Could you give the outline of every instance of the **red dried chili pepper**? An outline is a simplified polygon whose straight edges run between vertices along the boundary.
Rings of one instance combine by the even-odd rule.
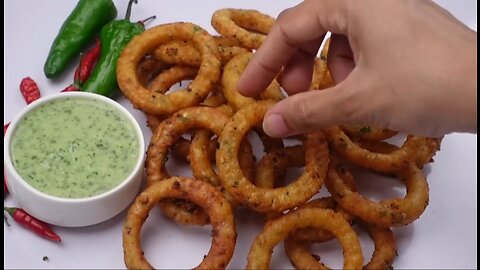
[[[80,53],[80,61],[75,71],[74,78],[74,83],[68,86],[63,90],[61,92],[81,91],[81,85],[88,79],[95,64],[100,56],[101,48],[100,40],[97,37],[96,41],[95,46],[91,49],[84,55]]]
[[[76,70],[74,78],[74,83],[71,84],[61,91],[61,92],[65,92],[80,91],[81,89],[80,76],[79,78],[77,71],[82,67],[84,56],[83,58],[83,53],[80,53],[80,58],[79,63]]]
[[[61,238],[52,230],[48,224],[33,217],[23,210],[19,208],[9,207],[4,207],[4,210],[10,214],[14,220],[30,230],[47,239],[54,241],[60,242]]]
[[[80,90],[76,84],[74,84],[76,83],[72,84],[68,86],[60,92],[67,92],[78,91]]]
[[[4,125],[4,137],[10,124],[10,122]]]
[[[27,104],[29,104],[36,100],[40,98],[40,92],[38,87],[36,83],[32,78],[28,77],[24,78],[23,78],[20,84],[20,90]]]
[[[74,80],[75,82],[79,82],[79,84],[83,84],[88,78],[89,77],[92,70],[100,55],[101,50],[101,46],[100,41],[97,37],[95,44],[95,46],[88,51],[80,62],[80,64],[75,71]]]

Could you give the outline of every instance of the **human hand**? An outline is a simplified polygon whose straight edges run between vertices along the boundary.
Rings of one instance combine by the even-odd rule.
[[[263,126],[268,135],[282,137],[311,131],[338,124],[360,124],[381,127],[412,134],[436,137],[452,132],[476,132],[476,93],[477,70],[476,33],[468,28],[446,11],[431,1],[388,1],[366,0],[362,1],[308,0],[281,13],[270,33],[247,67],[239,81],[239,91],[246,96],[256,96],[264,90],[283,66],[284,70],[282,85],[290,96],[275,105],[265,116]],[[306,91],[311,81],[314,58],[327,31],[332,32],[328,57],[328,67],[336,85],[321,91]]]

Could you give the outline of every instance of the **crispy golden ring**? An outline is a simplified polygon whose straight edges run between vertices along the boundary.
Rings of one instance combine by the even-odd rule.
[[[189,162],[189,156],[191,141],[183,138],[179,138],[179,140],[175,143],[171,149],[172,155],[176,158]],[[226,101],[221,90],[216,90],[212,92],[202,104],[202,106],[214,107],[218,107],[225,103]],[[203,155],[206,154],[208,158],[211,162],[215,162],[215,153],[218,146],[218,140],[211,140],[206,148],[206,152],[201,154]],[[228,115],[233,115],[233,109],[230,108],[230,112],[227,107],[224,107],[222,111]]]
[[[313,227],[329,231],[338,239],[343,250],[344,258],[343,269],[361,269],[363,265],[363,257],[359,240],[349,223],[340,215],[329,209],[307,208],[293,211],[284,216],[268,222],[264,227],[262,231],[255,239],[250,249],[247,260],[247,269],[268,269],[274,247],[291,233],[297,229],[309,227]]]
[[[369,263],[362,268],[365,269],[390,269],[391,266],[396,256],[396,251],[393,233],[390,228],[382,228],[364,223],[362,223],[362,227],[367,231],[374,242],[375,250]],[[285,250],[293,265],[298,269],[329,269],[311,253],[309,246],[310,242],[304,242],[292,239],[290,237],[285,240]]]
[[[157,26],[149,29],[133,38],[125,48],[119,58],[117,66],[117,80],[120,88],[125,95],[132,103],[134,107],[150,113],[163,115],[173,113],[183,108],[197,105],[201,103],[210,92],[218,81],[220,77],[220,70],[221,64],[217,46],[211,35],[200,27],[194,24],[188,23],[171,23]],[[152,51],[160,45],[168,42],[175,38],[183,40],[192,40],[202,56],[202,63],[196,77],[187,88],[172,93],[168,95],[158,94],[153,94],[141,85],[136,75],[136,66],[147,52]]]
[[[433,162],[433,157],[435,156],[436,152],[440,150],[440,146],[441,144],[442,138],[426,138],[425,143],[421,145],[416,154],[414,160],[417,166],[421,169],[426,164]],[[371,151],[382,153],[389,153],[394,151],[398,149],[398,147],[389,143],[380,141],[354,141],[362,147]]]
[[[378,127],[373,127],[362,125],[342,125],[341,128],[349,137],[366,141],[382,141],[392,137],[398,134],[398,132],[387,129],[377,128]]]
[[[148,216],[150,210],[158,203],[162,200],[168,198],[175,198],[190,201],[201,206],[209,215],[212,226],[212,244],[210,250],[201,263],[195,268],[202,269],[224,269],[230,261],[234,250],[236,239],[236,231],[234,218],[230,204],[217,189],[204,182],[182,177],[173,177],[150,186],[137,197],[128,212],[126,220],[123,229],[123,240],[124,258],[127,268],[132,269],[153,269],[144,256],[141,245],[141,228]]]
[[[392,269],[392,264],[397,255],[396,246],[394,236],[392,230],[389,228],[383,228],[373,225],[361,222],[361,224],[364,229],[366,229],[370,237],[374,242],[375,248],[370,261],[363,269],[367,270],[382,269]]]
[[[289,259],[293,266],[297,269],[313,269],[330,270],[330,268],[323,264],[320,260],[321,259],[312,253],[309,246],[310,242],[305,242],[294,240],[287,237],[284,242],[284,246],[285,252],[289,258]],[[360,267],[355,269],[361,269]]]
[[[327,231],[314,228],[307,227],[296,231],[287,238],[297,241],[310,242],[325,242],[330,240],[334,238],[332,234]],[[313,200],[303,205],[299,206],[299,209],[304,208],[311,208],[330,209],[343,216],[346,221],[350,223],[352,222],[354,217],[343,210],[336,202],[332,197],[321,197],[323,198]],[[351,181],[346,180],[349,186],[353,185],[353,175]]]
[[[221,186],[221,182],[220,179],[214,170],[210,158],[211,154],[207,152],[211,146],[211,142],[215,140],[216,146],[213,156],[215,156],[215,153],[218,146],[218,139],[210,140],[211,132],[207,130],[197,130],[193,137],[191,146],[189,150],[189,159],[193,174],[195,178],[204,180],[216,186]],[[246,147],[241,147],[239,155],[239,163],[242,170],[248,179],[254,179],[255,169],[255,159],[251,147],[247,145]],[[229,105],[223,105],[222,106],[215,108],[223,112],[230,117],[234,114]],[[233,199],[229,195],[225,195],[228,197],[229,201],[233,203]],[[214,157],[213,161],[215,161]]]
[[[164,94],[174,85],[179,82],[183,80],[187,80],[192,79],[197,75],[198,69],[193,67],[185,66],[178,66],[178,65],[169,68],[163,72],[157,75],[148,85],[148,89],[152,92],[158,94]],[[146,113],[147,124],[150,128],[153,133],[155,129],[166,117],[161,115]]]
[[[210,140],[211,136],[211,132],[204,130],[198,130],[195,134],[192,140],[189,155],[190,164],[195,178],[204,180],[209,182],[216,186],[221,186],[221,181],[214,169],[210,157],[213,155],[215,162],[215,153],[218,146],[218,141]],[[253,164],[255,164],[255,160],[250,148],[240,147],[239,151],[239,164],[246,177],[253,182],[256,170]],[[265,151],[273,151],[273,150],[283,146],[283,141],[275,138],[271,138],[258,129],[255,129],[261,139],[265,149]],[[213,141],[216,142],[216,147],[214,152],[210,153]]]
[[[137,67],[137,76],[140,83],[145,87],[147,87],[152,77],[156,76],[160,71],[168,67],[170,65],[165,63],[164,63],[150,56],[144,58]]]
[[[314,69],[313,73],[312,80],[309,90],[321,90],[330,87],[334,85],[333,79],[330,74],[327,65],[326,61],[324,61],[319,58],[315,58],[314,65]]]
[[[202,58],[199,52],[191,42],[181,41],[176,40],[162,45],[157,48],[153,53],[154,57],[161,61],[174,65],[187,65],[196,67],[200,66]],[[234,46],[219,46],[218,48],[220,55],[222,64],[224,65],[230,61],[236,55],[248,52],[250,51],[242,47]]]
[[[196,131],[191,144],[189,154],[189,159],[193,174],[195,178],[208,182],[214,186],[219,187],[223,190],[221,180],[213,168],[213,165],[210,159],[210,153],[207,153],[208,149],[204,147],[210,147],[212,141],[218,141],[216,140],[210,140],[211,132],[203,130]],[[255,173],[255,159],[251,147],[247,146],[248,147],[240,147],[240,151],[238,156],[240,168],[249,181],[253,181]],[[227,192],[223,192],[224,195],[234,208],[238,205],[238,201]],[[214,157],[217,149],[216,148],[213,154]]]
[[[378,153],[372,152],[357,145],[343,132],[339,126],[332,126],[324,130],[331,147],[342,157],[354,163],[373,170],[384,173],[394,173],[407,167],[416,154],[421,145],[425,143],[425,137],[408,136],[401,148],[388,154]]]
[[[196,128],[202,128],[210,130],[219,135],[228,118],[224,113],[216,109],[208,107],[193,107],[179,111],[159,125],[152,136],[152,137],[147,153],[146,165],[147,177],[147,184],[151,185],[156,182],[160,181],[169,177],[169,175],[165,168],[165,164],[167,160],[169,149],[178,139],[183,134],[189,130]],[[203,225],[208,224],[207,216],[198,207],[180,202],[173,202],[167,201],[159,204],[166,215],[170,218],[181,223]],[[249,169],[254,167],[254,162],[252,150],[248,140],[241,143],[245,151],[250,151],[246,154],[241,156],[242,166],[248,173]],[[215,118],[215,122],[210,120]]]
[[[191,144],[191,141],[184,138],[179,138],[177,142],[176,141],[170,150],[172,154],[173,157],[186,162],[190,162],[189,157],[190,148]],[[218,146],[218,141],[216,140],[211,140],[205,150],[209,160],[212,162],[215,162],[215,156],[216,150]]]
[[[259,162],[257,166],[255,178],[255,185],[258,187],[272,189],[276,187],[275,182],[279,182],[280,179],[284,179],[288,168],[293,167],[301,167],[305,166],[305,154],[302,146],[299,145],[295,146],[290,146],[283,148],[277,149],[267,153]]]
[[[417,219],[424,211],[428,204],[429,198],[429,191],[428,184],[420,169],[415,164],[413,161],[404,169],[396,174],[402,180],[406,186],[407,193],[404,198],[395,198],[382,200],[378,202],[373,201],[352,190],[340,176],[346,174],[346,169],[338,165],[334,158],[332,159],[325,184],[332,196],[344,210],[357,217],[369,223],[384,227],[402,226],[410,223]]]
[[[189,160],[191,141],[183,138],[179,138],[177,142],[176,141],[171,150],[172,155],[176,158],[189,162],[194,172],[195,172],[195,168]],[[202,106],[217,107],[225,103],[225,99],[221,90],[214,90],[205,100],[202,104]],[[204,158],[206,154],[209,161],[215,162],[215,153],[218,147],[218,140],[211,140],[206,147],[202,146],[205,151],[200,154],[200,158]],[[233,111],[228,112],[227,108],[224,108],[223,112],[225,112],[229,115],[233,115]]]
[[[189,162],[189,160],[188,156],[191,143],[191,141],[182,137],[178,139],[178,141],[173,144],[170,150],[171,153],[174,158],[185,162]],[[217,149],[213,150],[216,151],[216,150]]]
[[[216,43],[219,47],[237,47],[241,45],[235,40],[232,40],[224,37],[220,35],[218,36],[213,36],[214,39]]]
[[[213,91],[210,94],[201,105],[203,106],[214,107],[218,107],[225,104],[227,102],[223,94],[223,92],[222,90],[217,88]]]
[[[215,162],[215,153],[218,146],[218,140],[210,140],[211,132],[204,130],[199,130],[194,133],[189,154],[190,165],[192,169],[194,177],[198,179],[202,179],[211,183],[216,186],[222,185],[217,173],[213,169],[211,156],[213,156],[213,162]],[[253,181],[255,172],[255,159],[251,152],[250,148],[245,148],[241,147],[239,155],[239,163],[247,178]],[[283,148],[283,141],[280,139],[270,137],[263,132],[263,129],[257,128],[254,130],[259,136],[263,144],[266,151],[279,148]],[[218,109],[231,117],[234,113],[233,108],[228,105],[222,105],[222,106],[216,108]],[[212,142],[215,141],[215,147],[213,153],[209,152],[212,147]]]
[[[157,93],[165,94],[172,86],[184,80],[191,80],[197,75],[198,69],[193,67],[185,66],[174,66],[157,75],[149,84],[148,89]],[[226,102],[226,101],[221,90],[214,90],[205,100],[202,105],[213,107],[217,107]],[[147,124],[153,132],[158,125],[164,120],[165,116],[158,115],[146,113],[147,120]]]
[[[286,173],[286,169],[292,167],[301,167],[305,166],[305,157],[303,149],[301,146],[297,145],[275,150],[265,155],[259,162],[256,170],[255,185],[259,187],[272,189],[276,187],[276,183],[279,179],[283,179]],[[305,228],[297,231],[288,237],[300,241],[318,241],[320,242],[327,241],[335,237],[326,231],[310,228]],[[298,207],[300,208],[311,207],[333,209],[342,214],[347,221],[351,222],[353,217],[338,207],[334,199],[330,197],[325,197],[313,200]],[[348,173],[344,177],[344,179],[349,186],[355,191],[355,183],[352,175]],[[270,212],[266,214],[266,219],[269,220],[284,214],[280,212]]]
[[[258,126],[253,129],[258,136],[261,141],[264,148],[263,151],[266,153],[279,149],[284,148],[284,146],[283,139],[279,138],[274,138],[267,135],[264,131],[262,126]]]
[[[419,150],[415,159],[415,162],[419,168],[423,168],[424,165],[433,162],[433,158],[438,151],[440,150],[441,144],[443,137],[441,138],[426,138],[426,142]]]
[[[273,106],[273,102],[265,101],[261,101],[246,107],[238,111],[226,124],[219,138],[219,148],[216,154],[216,160],[219,176],[226,191],[241,203],[249,208],[260,212],[275,211],[282,211],[304,203],[315,194],[319,191],[325,177],[329,161],[329,155],[328,146],[323,133],[319,132],[306,135],[303,143],[305,154],[306,166],[303,174],[294,182],[285,187],[274,189],[258,188],[247,179],[240,169],[237,157],[242,139],[250,129],[261,122],[266,111]]]
[[[204,128],[220,132],[228,119],[228,117],[221,112],[215,109],[206,107],[193,107],[179,111],[159,125],[152,136],[151,141],[147,151],[146,165],[147,179],[148,186],[170,177],[166,170],[165,166],[168,156],[169,149],[180,137],[185,132],[193,128]],[[208,224],[208,217],[202,210],[190,205],[186,206],[179,203],[173,203],[170,201],[160,203],[160,207],[169,218],[184,224],[192,224],[203,225]],[[211,119],[216,119],[216,121],[211,121]],[[197,213],[192,216],[192,212]]]
[[[248,97],[241,95],[238,91],[238,81],[240,77],[247,65],[253,55],[252,53],[246,53],[235,56],[232,60],[228,62],[224,69],[222,77],[222,81],[223,91],[224,95],[228,102],[234,106],[236,110],[238,110],[244,107],[256,102],[255,98]],[[274,79],[271,84],[267,88],[261,95],[261,99],[268,100],[279,101],[285,97],[280,90],[280,85]]]
[[[258,49],[275,22],[275,19],[267,15],[261,13],[255,10],[235,9],[222,9],[214,12],[212,16],[211,23],[215,30],[227,38],[236,41],[246,48],[251,49]]]
[[[175,84],[184,80],[189,80],[194,79],[198,72],[198,68],[187,66],[175,65],[161,73],[152,80],[147,88],[154,93],[163,94],[171,88]]]

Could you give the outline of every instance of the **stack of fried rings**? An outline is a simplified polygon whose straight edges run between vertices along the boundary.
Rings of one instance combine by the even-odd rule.
[[[268,268],[272,249],[284,239],[286,253],[296,268],[326,268],[323,264],[310,254],[309,244],[337,238],[344,251],[344,268],[386,269],[392,265],[396,253],[395,242],[390,227],[407,225],[417,219],[423,212],[428,203],[428,185],[420,168],[431,161],[440,146],[441,139],[409,136],[400,148],[385,141],[397,133],[393,131],[367,126],[339,125],[301,136],[299,145],[285,147],[282,140],[271,138],[264,134],[260,125],[266,111],[284,97],[276,79],[258,99],[243,97],[237,91],[237,81],[251,58],[253,50],[258,48],[276,20],[255,10],[222,9],[214,13],[211,24],[222,36],[212,36],[199,26],[192,23],[172,23],[153,27],[133,39],[124,50],[118,62],[117,76],[120,88],[136,109],[144,111],[153,134],[147,153],[147,187],[137,198],[129,210],[123,232],[123,242],[126,267],[131,268],[152,268],[143,255],[140,240],[141,228],[153,206],[159,205],[167,217],[182,224],[199,225],[212,224],[212,247],[198,268],[226,268],[233,254],[236,238],[233,207],[242,206],[265,214],[267,222],[263,230],[253,242],[247,260],[247,268]],[[344,165],[345,161],[375,172],[397,177],[406,185],[407,193],[404,198],[394,198],[375,202],[359,194],[355,188],[355,178]],[[315,59],[310,90],[321,90],[334,84],[327,68],[327,45],[319,58]],[[353,221],[365,228],[375,243],[375,251],[369,263],[364,266],[360,243],[351,225]],[[170,176],[165,165],[170,155],[189,162],[193,172],[193,178]],[[262,141],[265,154],[257,165],[247,134],[254,130]],[[305,167],[298,179],[283,187],[279,184],[285,179],[288,167]],[[324,184],[330,193],[330,197],[311,200]],[[169,92],[170,88],[182,80],[193,80],[182,89]],[[192,139],[183,138],[184,133]]]

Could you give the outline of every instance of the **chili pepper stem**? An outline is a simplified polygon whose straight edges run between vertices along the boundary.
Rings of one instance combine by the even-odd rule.
[[[148,21],[156,19],[156,16],[154,15],[152,16],[151,16],[145,19],[141,20],[136,23],[138,23],[142,25],[145,25]]]
[[[14,213],[16,210],[16,208],[10,207],[4,207],[4,211],[6,211],[9,215],[13,217]]]
[[[127,9],[125,17],[125,20],[130,20],[131,10],[134,3],[137,4],[138,2],[138,0],[129,0]]]

